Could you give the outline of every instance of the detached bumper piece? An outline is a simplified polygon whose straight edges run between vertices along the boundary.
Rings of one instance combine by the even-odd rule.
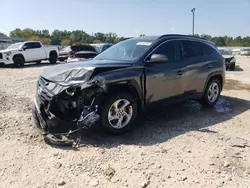
[[[74,122],[67,122],[60,119],[54,116],[52,117],[47,115],[42,108],[39,108],[35,98],[34,104],[32,108],[32,113],[34,121],[36,126],[40,131],[44,137],[46,143],[58,146],[66,146],[79,147],[81,142],[82,136],[82,130],[85,129],[89,128],[95,123],[99,120],[100,116],[97,113],[97,105],[94,110],[92,110],[92,106],[86,106],[78,120]]]

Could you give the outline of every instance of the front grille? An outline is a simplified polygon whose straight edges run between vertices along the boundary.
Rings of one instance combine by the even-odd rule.
[[[3,59],[3,53],[0,53],[0,59]]]
[[[53,96],[54,95],[50,94],[46,87],[47,84],[48,86],[49,82],[42,78],[40,78],[38,82],[37,92],[39,100],[41,100],[42,103],[46,104],[50,101],[52,100]]]

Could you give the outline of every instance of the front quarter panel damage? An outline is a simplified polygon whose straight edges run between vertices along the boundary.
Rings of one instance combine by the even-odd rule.
[[[69,70],[59,76],[55,75],[49,79],[40,78],[38,84],[38,89],[37,100],[39,103],[41,113],[46,123],[43,129],[45,137],[50,143],[58,145],[72,145],[78,147],[81,141],[82,130],[90,128],[94,124],[101,118],[98,109],[100,104],[100,100],[104,95],[108,94],[110,86],[122,84],[130,84],[135,88],[139,98],[143,99],[142,67],[130,67],[126,68],[122,67],[108,67],[110,68],[99,69],[79,70]],[[46,90],[48,96],[50,94],[50,99],[45,102],[41,100],[42,92],[38,93],[40,87]],[[62,124],[66,124],[65,128]]]

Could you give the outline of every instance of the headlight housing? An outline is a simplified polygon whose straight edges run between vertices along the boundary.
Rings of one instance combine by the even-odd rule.
[[[5,52],[3,53],[7,56],[9,56],[13,53],[10,51],[9,52]]]

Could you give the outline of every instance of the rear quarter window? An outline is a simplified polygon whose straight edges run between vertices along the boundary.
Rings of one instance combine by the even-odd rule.
[[[203,43],[202,46],[204,56],[212,56],[216,58],[222,58],[222,54],[220,52],[217,48],[217,47],[212,45]]]
[[[203,42],[202,47],[204,55],[208,55],[212,54],[215,50],[215,49],[207,44],[204,44]]]

